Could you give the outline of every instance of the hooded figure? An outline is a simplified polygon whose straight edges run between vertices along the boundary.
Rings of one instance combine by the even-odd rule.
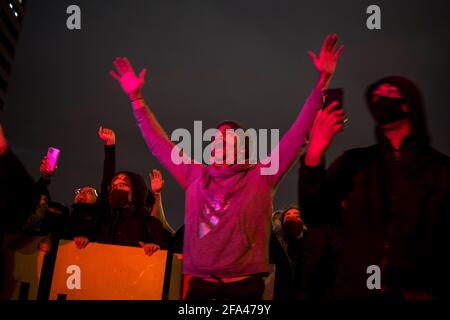
[[[422,142],[420,143],[428,144],[431,142],[426,124],[426,119],[423,100],[422,96],[416,85],[406,78],[399,76],[389,76],[381,79],[369,86],[366,91],[366,100],[370,110],[373,112],[374,104],[372,98],[373,92],[382,84],[389,84],[396,87],[399,91],[401,93],[403,102],[409,106],[409,110],[405,115],[408,119],[411,125],[412,132],[411,136],[413,136],[415,140]],[[379,126],[377,127],[377,135],[381,134]]]
[[[303,237],[306,227],[303,223],[300,213],[297,207],[293,206],[272,213],[272,229],[270,241],[270,262],[276,265],[276,269],[274,291],[274,300],[292,300],[294,297],[294,284],[293,282],[301,254],[303,245]]]
[[[129,246],[139,246],[139,242],[157,244],[163,249],[167,248],[168,240],[164,232],[161,222],[156,218],[149,216],[145,204],[147,193],[147,187],[143,178],[139,175],[135,173],[126,171],[117,172],[112,180],[107,199],[103,199],[104,204],[104,208],[100,223],[98,236],[96,240],[101,243]]]
[[[402,77],[395,76],[382,79],[367,87],[366,97],[369,109],[377,124],[375,130],[378,143],[370,147],[348,150],[325,171],[325,163],[315,167],[308,167],[302,162],[299,180],[299,200],[305,220],[310,225],[331,224],[336,227],[340,240],[336,264],[335,295],[341,297],[381,296],[396,299],[411,299],[438,298],[448,294],[446,275],[448,268],[445,232],[449,229],[449,181],[450,163],[448,157],[431,148],[425,117],[424,106],[420,92],[412,82]],[[394,148],[391,140],[387,137],[387,128],[401,120],[407,120],[408,130],[398,148]],[[374,95],[381,85],[390,85],[399,96],[393,98]],[[379,275],[375,274],[369,266],[379,267]]]

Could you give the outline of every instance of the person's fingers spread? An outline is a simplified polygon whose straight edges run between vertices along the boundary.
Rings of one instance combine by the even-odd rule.
[[[336,46],[337,40],[337,35],[335,34],[334,33],[331,39],[331,42],[329,50],[332,54],[333,53]]]
[[[118,81],[120,81],[121,78],[120,77],[116,72],[112,71],[110,71],[110,75]]]
[[[331,51],[332,46],[333,42],[333,35],[329,35],[329,38],[327,44],[326,50],[327,52]]]
[[[314,52],[310,51],[307,52],[308,54],[312,59],[314,64],[317,60],[317,57]]]
[[[125,68],[127,72],[132,72],[133,74],[135,73],[133,68],[131,64],[127,58],[128,57],[123,57],[122,61],[123,61],[124,68]]]
[[[326,51],[329,45],[330,35],[327,35],[325,39],[321,49],[321,53]]]
[[[119,58],[117,61],[118,65],[120,69],[120,71],[122,74],[123,75],[128,72],[127,68],[122,58]]]
[[[119,59],[119,64],[123,73],[124,74],[130,72],[130,70],[124,60],[125,59]]]
[[[119,58],[116,58],[116,59],[113,63],[116,69],[116,70],[120,76],[123,76],[122,68],[120,62]]]
[[[335,58],[338,59],[342,52],[344,48],[344,45],[341,45],[338,50],[337,50],[335,54]]]
[[[145,76],[147,72],[147,68],[143,68],[145,69],[141,70],[139,77],[140,79],[144,80],[145,78]]]
[[[128,57],[122,57],[121,60],[123,64],[124,69],[129,72],[130,71],[132,71],[132,68],[127,58]]]

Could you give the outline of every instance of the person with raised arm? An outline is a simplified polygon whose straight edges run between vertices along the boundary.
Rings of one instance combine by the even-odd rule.
[[[322,91],[326,89],[335,71],[337,59],[342,51],[342,46],[336,51],[337,35],[328,35],[325,40],[320,54],[309,53],[319,74],[318,80],[297,118],[267,160],[253,164],[248,161],[236,163],[239,158],[246,157],[249,153],[247,148],[237,148],[242,142],[236,133],[229,134],[229,130],[243,128],[237,122],[227,121],[219,125],[213,144],[214,157],[210,165],[176,161],[172,156],[175,147],[156,119],[143,97],[142,92],[146,70],[144,68],[137,77],[127,58],[118,58],[113,62],[116,70],[111,72],[129,98],[140,130],[151,152],[172,175],[186,192],[185,225],[183,257],[183,274],[192,275],[186,299],[261,299],[264,291],[263,276],[267,276],[269,269],[269,243],[273,196],[281,180],[299,157],[307,134],[323,101]],[[262,174],[262,170],[272,161],[278,162],[278,170],[269,175]],[[226,154],[227,162],[218,161]]]

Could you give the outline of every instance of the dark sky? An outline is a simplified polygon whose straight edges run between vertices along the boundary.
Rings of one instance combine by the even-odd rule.
[[[306,51],[311,50],[318,52],[326,34],[336,32],[346,47],[340,61],[332,86],[345,88],[345,108],[350,119],[347,130],[338,136],[328,152],[328,160],[332,160],[346,149],[374,143],[372,120],[369,115],[363,97],[366,86],[381,77],[394,74],[406,76],[416,82],[423,92],[427,106],[428,121],[434,147],[450,155],[449,117],[450,29],[448,1],[284,1],[268,0],[242,1],[109,0],[61,1],[37,0],[29,2],[3,116],[4,125],[13,149],[23,161],[33,176],[38,177],[40,161],[50,145],[62,149],[58,171],[55,175],[50,189],[53,199],[68,204],[72,202],[74,188],[86,185],[100,186],[104,144],[96,137],[99,125],[115,129],[117,136],[117,168],[135,171],[145,176],[153,168],[162,169],[148,151],[137,127],[127,98],[108,73],[116,56],[128,56],[136,68],[149,67],[144,94],[160,122],[169,134],[176,128],[193,129],[193,120],[204,120],[204,127],[213,127],[223,119],[236,119],[252,128],[279,128],[283,134],[295,118],[315,82],[316,73]],[[164,205],[168,219],[176,227],[181,226],[184,216],[184,195],[182,190],[163,169],[165,176]],[[296,202],[297,166],[282,183],[275,198],[275,208]],[[69,31],[66,27],[66,8],[73,3],[79,5],[82,13],[82,31]],[[371,31],[366,28],[366,8],[371,4],[380,5],[382,12],[382,30]]]

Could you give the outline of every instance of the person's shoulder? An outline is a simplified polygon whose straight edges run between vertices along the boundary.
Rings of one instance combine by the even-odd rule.
[[[443,169],[450,170],[450,157],[443,153],[433,148],[432,147],[430,153],[434,163],[439,166],[443,168]]]

